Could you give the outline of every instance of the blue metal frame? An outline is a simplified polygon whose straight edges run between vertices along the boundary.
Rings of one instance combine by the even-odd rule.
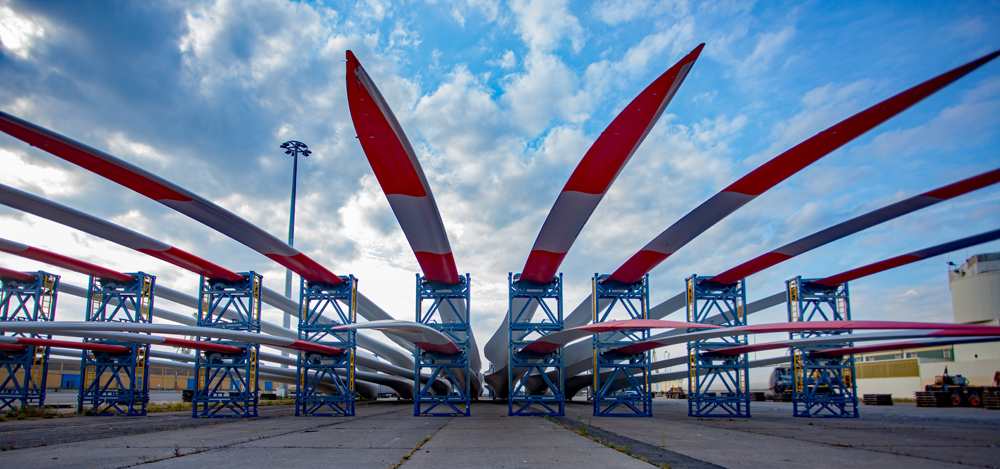
[[[85,350],[81,353],[81,385],[78,396],[78,414],[86,411],[105,416],[145,416],[149,396],[148,391],[149,369],[148,363],[149,345],[129,342],[97,339],[85,339],[85,341],[127,347],[127,351],[119,353],[100,352]],[[139,272],[131,274],[132,278],[125,282],[91,277],[88,294],[88,302],[85,321],[97,322],[151,323],[155,296],[155,276]]]
[[[716,349],[748,344],[745,334],[688,343],[689,369],[688,404],[690,417],[750,417],[749,371],[747,354],[732,356],[720,356],[702,352],[703,349]],[[688,323],[706,323],[707,318],[720,313],[724,319],[722,326],[733,327],[746,325],[746,305],[744,280],[727,285],[708,281],[709,277],[699,277],[695,275],[686,280]],[[724,387],[725,392],[710,391],[713,385]]]
[[[594,334],[592,341],[594,347],[593,394],[594,416],[652,417],[652,396],[649,381],[651,360],[649,352],[629,355],[605,351],[648,340],[651,334],[648,329]],[[592,321],[596,324],[612,320],[633,319],[648,319],[649,298],[648,273],[638,282],[629,284],[608,280],[609,275],[595,274],[592,280]],[[598,306],[602,300],[611,300],[606,309],[600,311]],[[616,380],[625,380],[628,384],[624,387],[614,386]]]
[[[471,381],[473,377],[469,357],[471,342],[470,304],[471,298],[471,277],[467,272],[458,282],[449,284],[428,280],[417,273],[416,292],[416,322],[432,327],[449,337],[462,352],[450,355],[423,350],[417,345],[416,353],[414,383],[417,388],[413,398],[415,416],[469,416],[471,412]],[[451,392],[446,395],[435,395],[432,386],[439,377],[444,379],[450,384]],[[420,379],[423,370],[429,371],[430,378],[423,384]],[[442,308],[452,311],[454,315],[442,316]],[[425,299],[430,304],[425,306]]]
[[[196,388],[193,395],[192,417],[233,418],[257,417],[258,400],[258,344],[204,338],[208,341],[242,348],[240,352],[232,354],[203,351],[197,352],[196,371]],[[201,278],[199,290],[199,307],[198,326],[260,333],[260,323],[262,276],[252,271],[240,274],[243,278],[232,282],[220,279]],[[234,318],[225,318],[226,313],[236,314]]]
[[[334,331],[334,327],[356,323],[357,279],[352,276],[341,276],[344,282],[334,285],[318,282],[311,282],[301,279],[298,336],[298,340],[334,347],[345,351],[336,355],[302,351],[298,354],[296,398],[296,416],[355,416],[355,379],[356,330]]]
[[[0,368],[6,375],[0,383],[0,411],[15,409],[19,400],[22,408],[32,406],[40,407],[44,405],[49,351],[49,347],[35,346],[28,346],[24,349],[16,351],[0,351]],[[60,276],[38,271],[31,280],[20,280],[9,278],[0,278],[0,321],[8,322],[19,321],[45,322],[54,320],[58,286]],[[50,335],[11,333],[10,336],[40,338],[51,338]],[[1,331],[0,335],[8,335]]]
[[[790,339],[845,335],[845,343],[805,348],[797,347],[791,349],[794,387],[792,397],[794,417],[859,418],[854,356],[850,355],[835,357],[822,355],[823,348],[838,348],[853,345],[849,340],[850,331],[819,331],[815,332],[794,332],[789,334]],[[800,276],[786,281],[786,296],[789,322],[814,321],[849,321],[851,317],[848,284],[843,284],[831,287],[813,283],[809,279],[803,280]]]
[[[486,386],[487,390],[488,396],[491,400],[496,400],[497,396],[495,392],[491,386]],[[494,373],[496,372],[492,363],[490,363],[486,374],[490,375]]]
[[[521,349],[530,343],[549,334],[563,330],[563,279],[561,273],[546,284],[521,279],[520,274],[509,273],[509,302],[508,329],[509,351],[508,381],[509,385],[508,416],[561,416],[565,414],[565,385],[563,347],[549,354],[522,352]],[[543,394],[530,394],[526,385],[526,379],[536,374],[544,380],[547,387]],[[543,313],[540,319],[534,318],[536,307]],[[558,377],[554,381],[550,376],[551,371]]]

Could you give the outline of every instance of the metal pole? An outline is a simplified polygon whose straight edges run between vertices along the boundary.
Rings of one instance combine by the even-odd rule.
[[[295,207],[296,201],[297,179],[297,158],[300,152],[307,158],[311,153],[306,145],[297,141],[288,141],[279,146],[287,151],[284,152],[293,156],[293,172],[291,196],[288,242],[289,247],[294,245]],[[292,271],[286,268],[285,290],[284,295],[291,300],[292,297]],[[283,313],[282,326],[287,329],[290,328],[291,319],[290,315],[287,311]],[[287,391],[288,387],[287,383],[282,383],[278,386],[285,398],[287,396]],[[283,351],[282,356],[289,356],[288,351]],[[288,368],[288,365],[282,363],[281,368]]]

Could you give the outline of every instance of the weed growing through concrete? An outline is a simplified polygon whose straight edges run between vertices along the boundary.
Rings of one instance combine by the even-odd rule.
[[[397,469],[409,459],[414,454],[428,441],[430,441],[433,436],[443,428],[449,424],[454,418],[454,416],[443,425],[436,430],[430,435],[421,439],[415,447],[410,452],[403,456],[400,462],[391,468],[393,469]]]
[[[629,451],[626,445],[620,445],[598,438],[588,435],[586,425],[582,424],[582,419],[578,417],[581,427],[579,430],[563,424],[548,416],[540,416],[546,419],[580,435],[623,453],[629,456],[652,465],[666,469],[670,469],[670,465],[663,466],[655,463],[644,457],[635,454]]]
[[[0,413],[0,421],[12,420],[21,420],[43,418],[54,418],[62,416],[55,409],[36,407],[26,406]]]

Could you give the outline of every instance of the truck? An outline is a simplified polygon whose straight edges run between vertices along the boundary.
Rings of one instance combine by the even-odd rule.
[[[934,384],[927,385],[924,392],[915,392],[916,405],[924,407],[950,407],[966,406],[979,407],[983,405],[983,399],[989,395],[1000,392],[1000,383],[995,382],[1000,378],[1000,372],[995,380],[994,384],[999,386],[978,386],[970,385],[967,378],[960,375],[949,375],[946,366],[943,375],[935,377]]]
[[[769,390],[771,394],[772,400],[777,401],[790,402],[792,399],[792,395],[794,388],[794,380],[791,368],[781,367],[775,367],[771,373],[768,382]]]

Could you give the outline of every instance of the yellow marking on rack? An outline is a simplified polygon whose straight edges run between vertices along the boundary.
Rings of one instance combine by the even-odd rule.
[[[94,381],[95,377],[96,367],[92,365],[84,365],[84,377],[81,389],[86,389]],[[88,358],[90,358],[89,353],[88,354]]]
[[[143,275],[142,280],[142,285],[140,303],[137,320],[141,322],[151,322],[146,319],[150,317],[149,303],[152,292],[152,280],[151,276]]]
[[[194,391],[196,395],[206,388],[205,380],[206,382],[206,369],[204,366],[197,369],[197,375],[198,389]]]
[[[349,392],[353,393],[355,389],[355,350],[351,348],[350,353],[350,366],[348,388]],[[416,386],[420,386],[419,381],[416,383]]]
[[[695,349],[691,349],[689,352],[689,394],[693,394],[695,389],[697,389],[696,382],[696,362],[697,360],[696,355],[697,353]]]
[[[593,381],[593,389],[595,394],[599,393],[598,381],[599,379],[599,370],[598,363],[597,350],[595,347],[594,352],[593,362],[594,366]]]
[[[596,293],[597,278],[596,277],[592,279],[592,299],[591,297],[592,303],[592,322],[597,323],[597,291]],[[596,382],[596,376],[595,378],[595,384]]]
[[[795,378],[795,385],[796,393],[803,393],[804,382],[806,378],[804,371],[802,367],[802,351],[798,350],[792,353],[794,357],[793,359]]]
[[[139,346],[137,349],[137,357],[136,376],[135,390],[141,392],[145,390],[146,384],[145,380],[146,358],[146,351],[145,347]]]
[[[250,369],[248,377],[249,384],[248,385],[248,392],[252,394],[256,393],[257,377],[257,348],[251,348],[250,359]]]
[[[35,355],[33,358],[33,364],[31,373],[32,374],[25,379],[25,385],[29,386],[33,385],[35,389],[40,389],[44,376],[45,354],[47,347],[43,347],[35,346],[34,349]]]
[[[687,291],[687,304],[688,322],[694,322],[695,311],[694,290],[694,279],[688,279],[686,291]]]

